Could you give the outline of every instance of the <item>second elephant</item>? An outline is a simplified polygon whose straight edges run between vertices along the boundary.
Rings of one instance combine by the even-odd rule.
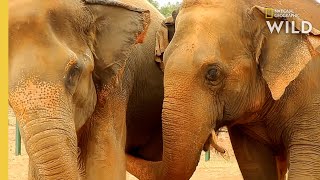
[[[132,161],[138,161],[145,173],[144,179],[189,179],[194,172],[199,161],[200,155],[212,131],[224,126],[228,127],[233,148],[243,177],[250,180],[261,179],[284,179],[288,170],[288,179],[320,179],[320,157],[320,105],[320,85],[319,81],[320,73],[320,30],[315,27],[320,27],[320,22],[314,17],[319,17],[320,8],[315,2],[298,0],[292,1],[244,1],[226,0],[222,1],[200,0],[184,0],[181,7],[175,23],[175,33],[164,55],[164,99],[162,116],[164,151],[162,162],[147,162],[140,159],[131,158]],[[275,17],[266,19],[270,10],[277,9],[287,9],[300,15],[283,19]],[[301,32],[303,20],[309,20],[313,26],[309,34],[291,33],[290,29]],[[284,27],[277,32],[268,28],[267,20],[272,24],[289,24],[288,31]]]

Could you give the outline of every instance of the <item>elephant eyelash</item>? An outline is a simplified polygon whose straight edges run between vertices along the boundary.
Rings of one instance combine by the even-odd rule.
[[[77,65],[74,66],[74,68],[73,66],[69,72],[70,76],[73,76],[78,75],[76,74],[80,72],[80,67]]]

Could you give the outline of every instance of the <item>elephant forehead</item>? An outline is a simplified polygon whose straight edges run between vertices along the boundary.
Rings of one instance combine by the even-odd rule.
[[[67,64],[71,65],[81,57],[85,63],[90,65],[90,69],[93,69],[93,57],[87,46],[84,46],[85,42],[83,38],[79,35],[79,30],[74,28],[80,28],[84,26],[79,26],[76,24],[87,24],[80,19],[85,15],[81,1],[61,0],[54,1],[28,0],[21,0],[19,1],[10,1],[9,8],[9,56],[10,66],[15,69],[16,76],[20,75],[19,72],[22,69],[34,69],[38,72],[46,71],[47,72],[52,70],[66,68]],[[90,17],[86,18],[90,21]]]
[[[14,1],[9,1],[9,22],[20,22],[33,21],[37,21],[45,19],[47,13],[51,10],[51,11],[57,8],[57,4],[52,1],[43,1],[37,0],[31,1],[33,0],[24,0],[16,1],[18,0]]]
[[[51,23],[56,24],[65,24],[58,21],[62,19],[64,22],[71,21],[76,24],[80,27],[89,25],[89,21],[91,21],[91,18],[87,16],[86,12],[83,9],[83,5],[81,1],[77,0],[45,0],[47,1],[39,0],[17,0],[13,1],[9,1],[9,30],[14,26],[21,25],[19,26],[24,26],[28,27],[31,32],[34,27],[32,27],[36,24],[45,26]],[[57,16],[61,17],[63,18],[57,18]]]
[[[212,38],[215,39],[218,37],[225,35],[231,36],[236,35],[240,32],[241,26],[243,26],[243,16],[244,18],[243,12],[239,11],[232,11],[233,8],[217,7],[210,7],[194,6],[196,7],[185,8],[180,11],[176,21],[176,34],[180,34],[179,33],[187,35],[186,40],[187,40],[194,36],[200,38],[205,38],[204,42],[209,42]]]
[[[212,12],[211,8],[193,7],[194,8],[183,9],[177,20],[175,37],[172,42],[175,46],[169,47],[176,49],[175,51],[168,50],[167,57],[169,57],[174,54],[175,57],[179,56],[184,57],[180,60],[193,58],[193,65],[197,66],[201,66],[204,64],[209,64],[224,59],[232,59],[233,56],[238,56],[246,51],[246,47],[241,45],[242,42],[240,34],[241,32],[237,26],[236,14],[232,13],[226,13],[223,17],[222,15],[223,9]],[[233,46],[237,45],[237,47]]]

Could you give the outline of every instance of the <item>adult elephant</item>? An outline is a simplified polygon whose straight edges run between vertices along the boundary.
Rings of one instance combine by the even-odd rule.
[[[151,143],[155,138],[161,142],[161,112],[163,93],[162,72],[155,62],[156,31],[163,32],[161,23],[164,17],[145,0],[127,1],[92,0],[78,1],[67,0],[51,1],[37,1],[10,1],[9,8],[9,102],[16,115],[29,158],[29,179],[125,179],[125,151],[135,156],[150,160],[161,159],[162,144],[156,145]]]
[[[175,34],[164,54],[164,76],[163,131],[164,154],[162,163],[152,164],[156,167],[161,166],[160,174],[154,167],[154,173],[159,173],[158,179],[189,179],[195,170],[205,143],[212,130],[226,125],[229,129],[232,145],[244,179],[283,179],[288,168],[288,179],[320,179],[320,80],[320,40],[319,35],[320,31],[315,28],[320,26],[319,18],[320,8],[312,1],[296,1],[208,0],[184,0],[176,20]],[[265,13],[271,10],[275,13],[275,18],[277,12],[263,7],[294,10],[299,16],[288,13],[289,17],[276,19]],[[292,33],[292,29],[296,31],[306,27],[301,26],[302,17],[313,24],[310,34]],[[289,25],[288,30],[284,27],[271,33],[266,22]],[[282,21],[295,21],[287,24]]]
[[[320,130],[320,93],[320,84],[319,80],[320,72],[320,38],[316,36],[320,34],[319,30],[313,28],[310,34],[301,34],[287,33],[283,27],[280,33],[270,33],[266,21],[279,24],[283,19],[265,19],[265,7],[286,8],[300,13],[300,17],[306,17],[315,27],[319,27],[320,23],[311,17],[319,17],[320,7],[313,2],[295,1],[290,2],[262,1],[242,1],[228,0],[224,1],[194,0],[185,0],[182,4],[176,22],[176,29],[175,34],[164,55],[164,80],[163,129],[164,150],[163,165],[163,179],[189,179],[194,172],[204,145],[212,129],[216,130],[225,125],[229,128],[231,140],[244,179],[283,179],[288,166],[289,170],[288,179],[315,179],[320,178]],[[295,21],[296,29],[301,30],[301,18],[289,18],[286,20]],[[303,9],[309,9],[308,14]]]

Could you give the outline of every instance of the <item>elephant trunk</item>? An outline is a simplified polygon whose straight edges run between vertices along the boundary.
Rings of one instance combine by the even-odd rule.
[[[29,118],[26,118],[27,123],[21,123],[21,131],[25,140],[25,145],[32,163],[36,168],[36,173],[40,179],[58,179],[62,178],[73,179],[78,179],[77,148],[77,141],[75,132],[74,127],[67,124],[73,121],[69,118],[59,117],[38,117],[35,119],[29,120]]]
[[[195,170],[200,158],[201,152],[206,141],[211,131],[208,119],[206,110],[201,108],[195,99],[191,101],[179,99],[173,98],[165,97],[163,107],[162,119],[163,121],[163,140],[164,144],[162,178],[160,179],[177,179],[181,180],[190,179],[190,178]],[[183,97],[190,97],[190,94]]]
[[[30,82],[29,88],[25,87],[22,91],[18,90],[10,92],[9,99],[10,104],[15,112],[21,130],[21,134],[26,147],[26,150],[29,156],[31,168],[33,171],[31,176],[37,176],[33,179],[68,179],[72,180],[79,179],[78,164],[77,139],[73,117],[73,114],[67,99],[63,91],[58,91],[57,87],[45,88],[36,88]]]

